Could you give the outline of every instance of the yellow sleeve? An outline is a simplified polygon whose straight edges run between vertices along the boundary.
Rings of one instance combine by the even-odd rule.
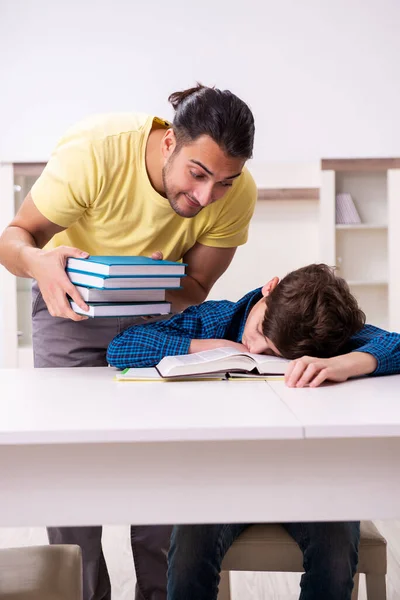
[[[249,223],[253,215],[257,198],[257,188],[253,178],[247,169],[244,169],[240,179],[235,187],[226,199],[222,200],[223,204],[222,209],[215,223],[210,230],[205,233],[202,237],[198,239],[199,243],[208,246],[225,248],[234,247],[245,244],[248,238]],[[217,206],[218,202],[214,204]]]
[[[65,143],[57,148],[51,157],[42,174],[32,187],[31,194],[34,202],[39,211],[48,219],[59,226],[67,228],[77,221],[93,203],[99,195],[102,185],[102,180],[98,165],[98,158],[91,142],[79,140]]]

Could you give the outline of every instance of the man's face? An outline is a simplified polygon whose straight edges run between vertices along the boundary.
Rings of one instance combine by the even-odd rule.
[[[171,132],[172,143],[166,147],[164,139],[163,153],[165,160],[162,174],[165,194],[173,210],[182,217],[191,218],[197,215],[203,208],[220,199],[230,190],[234,180],[241,174],[245,161],[241,158],[233,158],[226,155],[217,144],[208,136],[201,136],[191,144],[183,146],[177,151],[173,132]]]
[[[281,356],[279,351],[270,339],[264,336],[262,328],[266,310],[265,298],[263,297],[254,305],[249,314],[246,321],[242,338],[242,343],[248,348],[251,353],[258,354],[263,354]]]

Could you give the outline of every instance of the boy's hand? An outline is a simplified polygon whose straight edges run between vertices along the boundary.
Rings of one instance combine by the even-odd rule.
[[[288,387],[316,387],[325,381],[343,382],[352,377],[370,374],[377,368],[377,360],[370,354],[362,352],[353,352],[348,354],[338,356],[327,359],[323,359],[305,356],[295,360],[290,363],[285,377],[285,381]]]

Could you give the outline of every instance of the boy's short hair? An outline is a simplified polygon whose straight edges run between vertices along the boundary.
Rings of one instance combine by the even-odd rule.
[[[362,329],[365,323],[365,314],[359,307],[345,280],[335,275],[334,269],[324,264],[313,264],[288,273],[266,298],[266,312],[262,327],[264,336],[268,337],[285,358],[293,359],[308,355],[326,358],[342,353],[350,337]]]

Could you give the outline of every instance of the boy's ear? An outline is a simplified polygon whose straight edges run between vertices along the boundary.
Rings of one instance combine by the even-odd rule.
[[[272,279],[264,285],[261,291],[262,291],[262,295],[265,297],[269,295],[276,287],[279,283],[279,277],[275,277]]]

